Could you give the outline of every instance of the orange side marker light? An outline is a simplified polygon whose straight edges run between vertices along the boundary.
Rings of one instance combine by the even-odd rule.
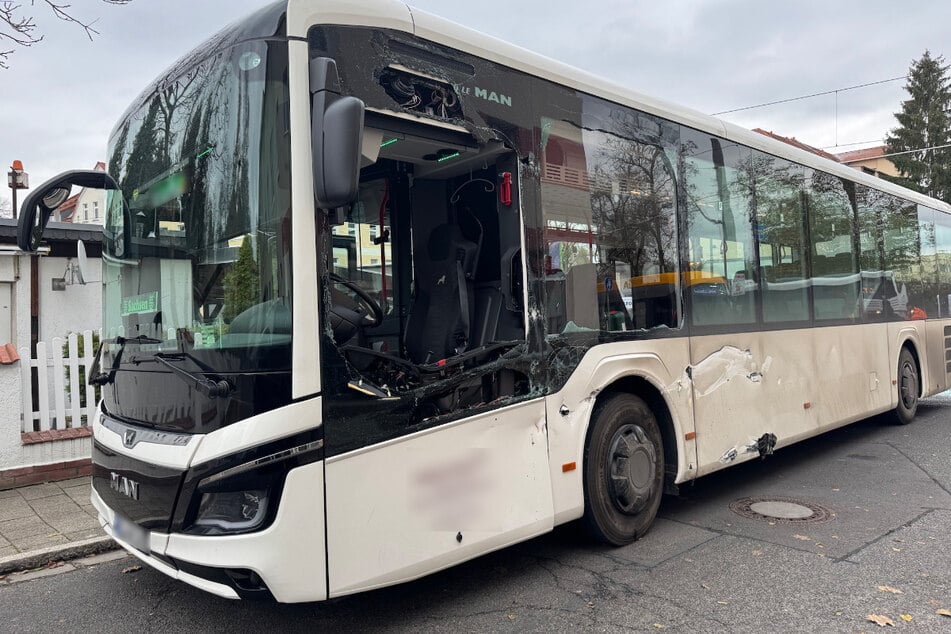
[[[576,462],[572,462],[566,463],[562,465],[562,469],[563,473],[564,473],[575,470],[576,468]]]
[[[694,432],[689,432],[685,434],[685,440],[689,441],[690,440],[694,440],[696,437],[696,433]]]

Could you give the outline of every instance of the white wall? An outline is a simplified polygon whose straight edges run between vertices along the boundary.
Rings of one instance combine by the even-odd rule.
[[[7,254],[0,254],[0,345],[15,341],[16,305],[14,298],[14,292],[16,279],[15,256]]]
[[[65,337],[70,333],[101,329],[101,286],[100,259],[89,258],[93,281],[84,285],[75,284],[67,286],[65,291],[52,291],[51,278],[63,278],[68,262],[75,263],[77,259],[39,256],[39,341],[51,342],[54,337]],[[26,466],[54,463],[90,457],[90,438],[57,441],[23,446],[20,441],[22,401],[21,366],[17,363],[9,366],[0,366],[0,470]],[[15,318],[12,341],[16,348],[29,347],[31,339],[30,324],[30,311],[31,257],[27,255],[12,255],[0,254],[0,283],[11,283]]]
[[[100,259],[90,257],[89,262],[92,280],[83,285],[77,284],[67,285],[65,291],[52,291],[51,279],[64,277],[68,262],[72,267],[77,263],[76,258],[64,258],[44,256],[39,258],[39,340],[49,342],[55,337],[65,337],[71,332],[81,332],[87,329],[95,331],[101,328],[101,319],[102,296]],[[21,316],[25,313],[27,321],[27,333],[29,333],[29,310],[20,311]],[[30,279],[21,275],[21,279]]]
[[[30,287],[30,257],[26,255],[17,255],[17,276],[13,291],[16,316],[14,339],[13,343],[18,348],[30,345],[31,338],[30,323],[30,308],[31,304]]]
[[[19,414],[22,408],[20,387],[21,385],[19,364],[0,365],[0,470],[21,466],[19,462],[21,449],[20,436],[21,431]]]

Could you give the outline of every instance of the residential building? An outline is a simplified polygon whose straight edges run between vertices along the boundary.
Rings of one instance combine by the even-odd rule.
[[[756,127],[753,131],[776,140],[783,142],[787,144],[817,155],[830,160],[838,162],[837,156],[802,142],[793,137],[785,137]]]
[[[53,220],[81,224],[93,224],[104,225],[106,197],[106,191],[101,189],[82,188],[79,192],[69,198],[57,208]],[[93,169],[97,171],[105,171],[106,167],[103,162],[97,162]]]
[[[888,149],[884,146],[861,149],[837,154],[836,158],[844,164],[872,175],[878,176],[883,175],[896,177],[900,175],[896,167],[885,155]]]

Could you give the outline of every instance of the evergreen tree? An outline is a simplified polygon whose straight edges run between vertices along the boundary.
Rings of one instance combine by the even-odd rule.
[[[132,200],[132,191],[136,188],[158,175],[163,167],[159,155],[159,143],[157,125],[157,120],[159,112],[158,98],[153,98],[143,121],[134,138],[128,160],[125,176],[120,184],[124,194],[128,200]]]
[[[259,281],[257,264],[254,258],[254,253],[250,236],[246,236],[238,252],[238,257],[224,278],[224,302],[223,317],[226,322],[230,322],[237,315],[259,302]]]
[[[902,176],[905,185],[939,199],[951,202],[951,148],[929,149],[951,144],[951,82],[948,75],[949,67],[942,56],[932,57],[927,49],[921,58],[912,63],[905,88],[911,97],[903,102],[901,111],[894,114],[900,126],[891,131],[886,140],[888,154],[908,152],[889,157]]]
[[[121,173],[126,149],[126,145],[130,124],[127,120],[123,125],[113,146],[113,152],[109,160],[107,171],[118,183],[121,179]]]

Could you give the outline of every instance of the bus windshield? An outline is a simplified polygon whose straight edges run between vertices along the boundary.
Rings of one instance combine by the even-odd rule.
[[[275,407],[290,398],[284,393],[291,364],[290,167],[286,42],[257,39],[214,49],[176,75],[164,78],[142,97],[115,129],[110,144],[108,171],[120,186],[109,194],[103,242],[103,367],[109,369],[113,388],[103,391],[103,408],[111,414],[162,428],[207,431]],[[200,393],[208,381],[232,387],[220,391],[227,399]],[[149,372],[150,391],[139,390],[141,372]],[[228,401],[227,408],[213,404]]]
[[[115,176],[122,190],[110,193],[105,234],[104,337],[130,339],[143,349],[181,348],[198,350],[233,349],[231,370],[260,369],[255,348],[290,343],[289,205],[289,156],[286,125],[286,44],[253,41],[216,53],[157,89],[118,126],[111,142],[109,172]]]

